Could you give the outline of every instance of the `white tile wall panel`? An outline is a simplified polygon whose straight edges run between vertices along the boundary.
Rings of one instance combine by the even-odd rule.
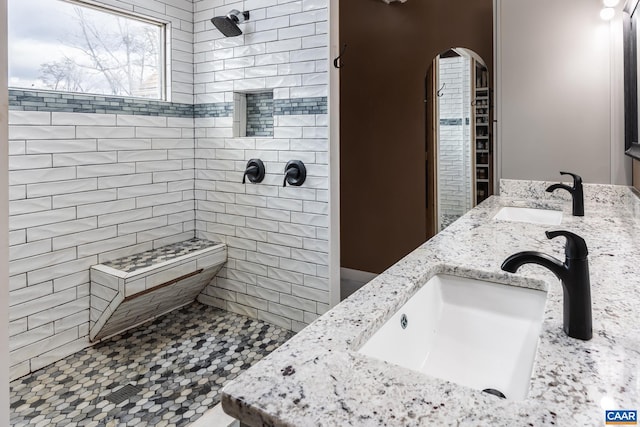
[[[51,197],[39,197],[41,198],[26,199],[14,200],[9,203],[9,211],[10,215],[15,215],[38,212],[40,211],[49,210],[52,208],[52,201]]]
[[[46,224],[52,224],[64,221],[71,220],[76,218],[75,208],[65,208],[61,209],[56,209],[32,213],[12,216],[9,226],[10,230],[34,227],[40,226]]]
[[[17,289],[21,289],[27,286],[27,280],[26,273],[10,276],[9,281],[9,290],[12,291]]]
[[[52,243],[50,239],[47,239],[39,241],[17,245],[10,246],[10,259],[15,260],[20,259],[42,254],[44,253],[51,252],[52,248]]]
[[[117,176],[135,173],[137,166],[135,163],[113,163],[111,164],[106,164],[79,166],[76,169],[78,178],[101,177],[116,175]]]
[[[98,151],[127,150],[147,150],[151,149],[151,139],[97,139]]]
[[[40,369],[57,361],[69,354],[72,354],[85,348],[86,344],[84,336],[87,335],[86,328],[78,327],[77,330],[76,335],[83,338],[76,339],[71,341],[65,342],[61,345],[43,353],[35,358],[31,359],[31,370],[34,371]],[[75,331],[75,327],[71,329],[67,331]]]
[[[136,172],[139,173],[151,172],[168,171],[182,170],[183,164],[181,160],[162,160],[160,161],[154,161],[136,162],[135,167]]]
[[[235,303],[236,302],[227,301],[224,307],[229,311],[238,314],[254,318],[258,318],[258,311],[254,308],[248,307],[248,306]]]
[[[291,319],[271,313],[263,311],[259,311],[257,317],[259,319],[278,326],[289,329],[292,329],[292,323]]]
[[[9,171],[9,184],[12,185],[27,184],[66,180],[71,180],[76,178],[76,168],[72,167],[62,167],[58,168],[38,168]]]
[[[10,321],[27,317],[31,315],[48,309],[57,306],[77,300],[76,299],[76,289],[69,289],[64,291],[55,293],[30,300],[26,302],[12,306],[11,310],[9,312],[9,317]]]
[[[292,295],[312,300],[322,303],[329,303],[329,294],[328,292],[302,286],[292,285]]]
[[[138,174],[134,174],[117,176],[101,177],[98,178],[97,183],[98,188],[102,189],[118,187],[118,191],[122,188],[132,186],[138,186],[144,184],[152,184],[152,175],[149,173],[140,173]]]
[[[135,127],[135,138],[182,138],[182,128],[169,128],[147,127]]]
[[[245,294],[236,294],[236,303],[240,304],[261,310],[268,310],[269,304],[266,300]]]
[[[305,274],[313,275],[317,275],[316,265],[310,263],[286,258],[282,258],[280,261],[280,267],[284,269]]]
[[[12,155],[9,159],[9,171],[24,169],[49,168],[53,167],[53,160],[51,155],[47,154],[40,155]]]
[[[22,333],[17,334],[12,336],[9,345],[9,350],[12,351],[18,348],[26,346],[51,336],[53,336],[54,332],[54,327],[53,323],[49,323],[40,327],[34,328]]]
[[[53,282],[46,282],[36,285],[30,286],[16,290],[10,293],[9,301],[9,305],[12,306],[30,301],[53,293]]]
[[[166,160],[168,155],[166,150],[161,150],[157,149],[151,150],[147,149],[145,150],[141,150],[119,151],[117,154],[117,162],[128,162],[149,161]]]
[[[303,242],[303,249],[309,250],[328,253],[328,240],[310,239],[305,238]]]
[[[317,313],[317,304],[315,301],[302,298],[287,294],[280,294],[280,303],[284,305],[302,310],[313,313]]]
[[[22,318],[9,323],[9,335],[11,336],[27,331],[27,320],[26,318]]]
[[[106,239],[95,242],[79,245],[77,248],[78,257],[84,257],[92,255],[96,255],[104,252],[136,244],[137,240],[135,235],[124,235],[116,238]]]
[[[291,15],[290,18],[290,25],[294,26],[299,25],[310,23],[321,24],[326,24],[327,20],[327,11],[326,7],[321,9],[317,9]]]
[[[54,291],[57,292],[84,284],[89,283],[89,271],[83,271],[58,278],[53,280],[54,287]]]
[[[266,254],[258,252],[250,251],[246,251],[246,261],[259,265],[268,269],[269,266],[274,267],[279,266],[280,262],[280,258],[276,256]]]
[[[290,319],[299,321],[303,321],[304,317],[303,310],[284,305],[279,304],[274,302],[268,302],[268,312],[277,315]]]
[[[123,223],[118,225],[118,231],[119,235],[122,235],[151,229],[166,225],[167,225],[167,219],[165,215],[164,217],[152,218],[144,220],[135,221]]]
[[[247,288],[247,294],[264,300],[270,302],[279,302],[281,294],[277,292],[270,290],[258,286],[248,285]]]
[[[289,235],[280,233],[276,233],[270,232],[267,236],[267,240],[269,243],[287,246],[291,248],[303,248],[303,238],[296,236]]]
[[[109,138],[107,137],[116,138],[134,138],[135,134],[135,127],[129,127],[85,126],[77,126],[75,133],[77,138]]]
[[[101,114],[79,113],[57,112],[51,112],[51,124],[58,126],[62,125],[75,126],[81,125],[84,126],[116,126],[116,115],[112,114]]]
[[[325,34],[311,36],[302,38],[302,48],[305,49],[315,48],[327,46],[327,37]],[[325,83],[328,83],[328,76],[325,74],[323,78],[325,81]],[[319,84],[320,82],[316,83],[309,83],[312,84]],[[319,59],[324,59],[323,57]],[[317,32],[317,26],[316,29]],[[325,71],[327,70],[322,70]]]
[[[10,156],[15,155],[22,155],[26,154],[26,144],[24,140],[13,140],[8,142],[8,153]]]
[[[11,246],[26,243],[26,230],[22,229],[23,230],[18,230],[9,232],[9,245]]]
[[[9,115],[8,119],[9,125],[51,125],[51,113],[49,112],[18,111],[13,110],[9,111]]]
[[[9,127],[9,138],[12,139],[39,140],[72,139],[76,137],[76,126],[30,126],[14,125]]]
[[[303,284],[304,277],[303,274],[299,273],[278,268],[268,267],[268,277],[273,280],[277,280],[291,284]],[[290,286],[283,292],[288,294],[291,293],[291,288]]]
[[[117,162],[117,152],[114,151],[106,152],[91,152],[75,153],[53,154],[53,167],[72,166],[93,165],[115,163]]]
[[[92,265],[97,262],[97,258],[94,255],[86,258],[81,258],[71,261],[64,262],[37,270],[30,270],[27,274],[28,285],[40,283],[47,280],[50,280],[86,270]]]
[[[86,309],[81,311],[62,318],[54,321],[54,332],[58,333],[71,328],[83,325],[88,321],[89,315],[89,311],[90,310]]]
[[[63,346],[70,342],[75,341],[78,337],[78,331],[75,329],[71,329],[44,339],[23,347],[17,349],[11,352],[9,357],[11,365],[17,364],[23,361],[33,359],[51,350],[51,349]]]
[[[290,52],[277,52],[279,53],[274,53],[258,55],[255,56],[255,66],[274,65],[285,65],[289,63],[290,59]],[[276,92],[274,87],[274,99],[277,99]]]
[[[96,150],[97,142],[95,139],[75,139],[75,127],[69,127],[74,129],[73,134],[69,138],[71,139],[59,139],[61,140],[49,139],[40,140],[34,139],[28,139],[26,143],[26,154],[55,153],[59,153],[92,152]]]
[[[59,208],[82,205],[86,205],[94,203],[110,201],[116,200],[117,196],[117,191],[113,188],[108,190],[103,190],[82,192],[64,195],[57,195],[52,197],[53,205],[54,208]],[[82,215],[78,215],[79,218]]]
[[[158,183],[156,184],[138,185],[127,187],[122,187],[118,188],[118,199],[142,196],[152,194],[161,194],[167,192],[167,183]]]
[[[194,205],[193,201],[190,200],[186,201],[174,201],[168,200],[166,201],[171,203],[153,206],[152,211],[154,217],[168,215],[173,214],[179,212],[184,212],[189,211],[193,213]],[[178,195],[181,195],[181,193],[172,193]],[[166,193],[170,195],[171,193]]]
[[[85,296],[70,302],[58,305],[49,309],[38,312],[33,314],[28,317],[29,328],[34,328],[40,325],[53,324],[55,329],[55,323],[70,316],[76,316],[81,314],[85,317],[84,322],[88,321],[88,313],[89,297]],[[69,328],[61,328],[63,330]]]

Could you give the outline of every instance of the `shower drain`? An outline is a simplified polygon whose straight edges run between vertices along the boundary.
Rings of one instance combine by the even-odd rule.
[[[117,405],[122,402],[139,393],[142,389],[138,387],[131,384],[127,384],[116,391],[106,396],[105,399]]]

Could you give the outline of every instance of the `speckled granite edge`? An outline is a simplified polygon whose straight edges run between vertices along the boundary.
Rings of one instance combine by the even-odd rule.
[[[248,425],[298,426],[469,425],[513,426],[517,425],[604,425],[604,409],[636,409],[640,404],[640,330],[637,312],[640,301],[640,278],[637,262],[640,257],[640,230],[630,207],[623,203],[636,203],[620,191],[607,188],[596,197],[586,196],[599,206],[597,210],[587,211],[585,217],[564,216],[559,227],[494,220],[494,216],[501,207],[515,205],[535,207],[541,202],[511,191],[515,197],[491,197],[306,328],[286,344],[224,388],[222,400],[225,411]],[[525,401],[504,400],[452,383],[440,380],[359,354],[355,350],[433,275],[444,271],[520,286],[524,285],[548,287],[548,297],[538,351],[528,397]],[[526,265],[515,276],[502,272],[499,266],[508,255],[523,250],[538,250],[559,258],[564,257],[564,239],[547,240],[543,232],[550,229],[568,229],[584,237],[590,252],[594,338],[587,342],[569,338],[562,330],[562,287],[550,272],[536,266]],[[534,194],[543,194],[544,190],[527,183]],[[566,214],[567,203],[560,202]]]

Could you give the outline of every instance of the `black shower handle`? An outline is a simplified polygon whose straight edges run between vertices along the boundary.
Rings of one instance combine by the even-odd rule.
[[[263,162],[259,159],[250,159],[247,163],[245,171],[243,175],[242,182],[244,184],[246,183],[246,179],[248,176],[250,183],[258,183],[262,182],[265,176],[265,167]]]
[[[299,160],[290,160],[286,165],[285,170],[285,174],[284,178],[283,187],[286,187],[287,183],[293,186],[301,186],[306,179],[306,168],[303,162]]]

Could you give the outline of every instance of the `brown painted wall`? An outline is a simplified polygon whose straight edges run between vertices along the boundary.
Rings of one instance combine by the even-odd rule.
[[[493,31],[492,0],[409,0],[405,3],[387,5],[380,0],[347,0],[340,2],[340,41],[348,46],[343,58],[344,66],[341,70],[341,267],[379,273],[387,268],[423,242],[426,236],[425,179],[425,77],[432,60],[438,54],[452,47],[465,47],[475,51],[484,59],[492,74],[493,54]]]

